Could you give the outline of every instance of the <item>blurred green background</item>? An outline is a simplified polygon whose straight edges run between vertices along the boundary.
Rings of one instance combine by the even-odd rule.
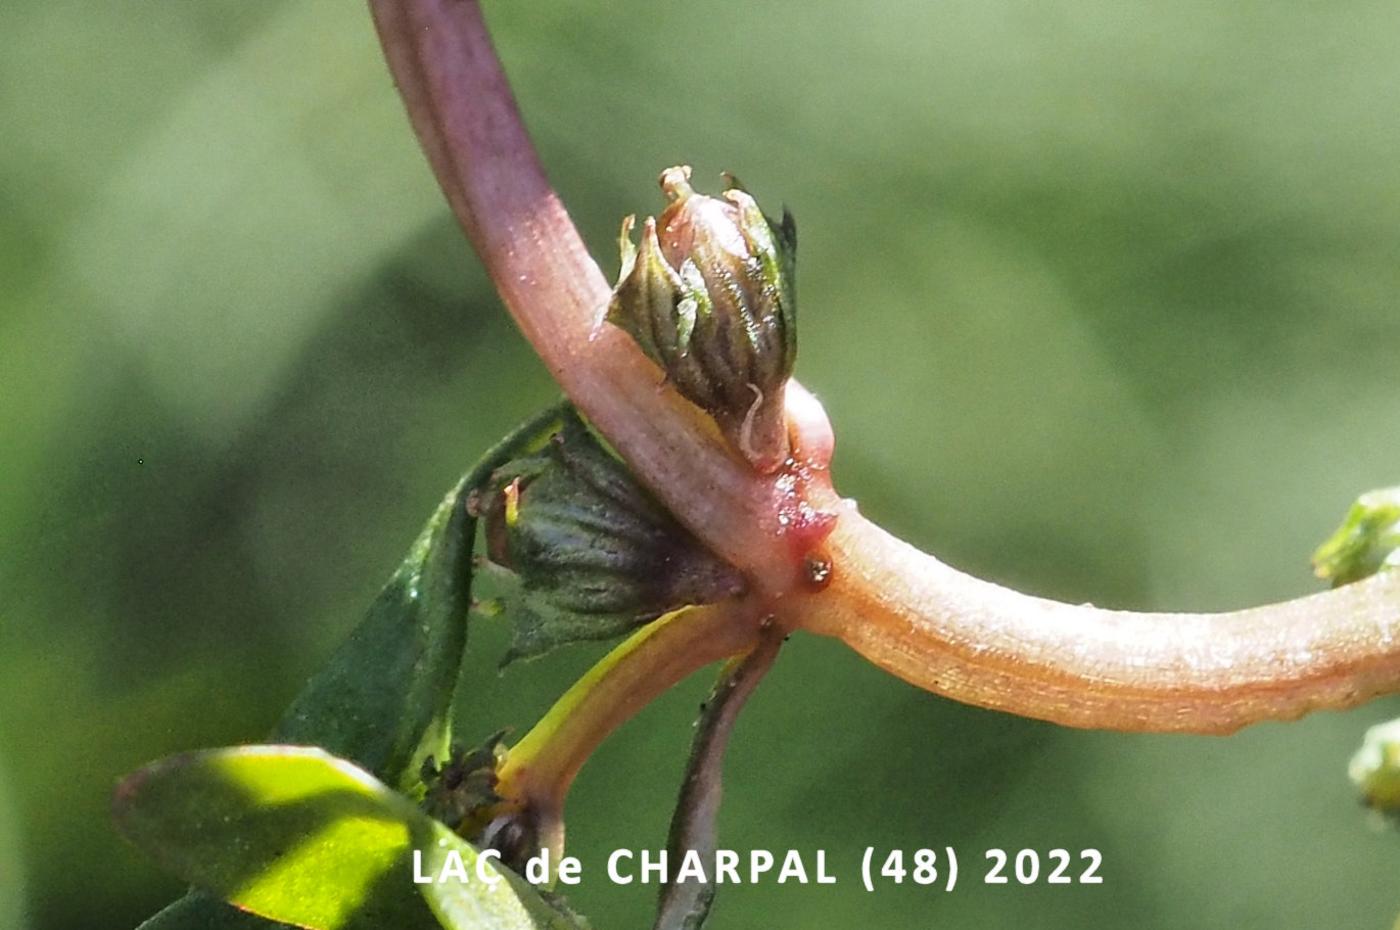
[[[837,483],[869,515],[962,568],[1041,594],[1116,607],[1225,609],[1314,591],[1306,558],[1361,489],[1400,482],[1400,7],[1393,3],[826,0],[497,3],[486,8],[546,163],[609,276],[619,215],[658,208],[657,170],[687,160],[702,180],[730,168],[770,206],[786,200],[801,223],[802,379],[822,396],[838,430]],[[0,926],[45,930],[131,927],[180,890],[108,827],[106,799],[117,775],[172,751],[255,740],[367,604],[445,488],[494,438],[555,394],[456,232],[410,135],[361,4],[311,0],[8,0],[0,15]],[[1400,712],[1397,699],[1219,739],[1081,733],[955,705],[887,678],[835,643],[798,637],[747,711],[730,754],[722,839],[734,847],[828,849],[838,886],[724,889],[713,927],[1387,927],[1400,909],[1400,836],[1370,828],[1343,774],[1364,726]],[[662,844],[702,680],[652,706],[605,747],[582,775],[570,807],[571,848],[594,874],[572,897],[601,930],[647,926],[654,891],[601,879],[608,849]],[[475,627],[466,736],[529,723],[598,652],[584,647],[495,676],[505,634],[484,620]],[[1102,887],[983,887],[972,878],[985,847],[1102,849]],[[864,847],[956,846],[966,875],[953,895],[908,886],[864,893],[854,867]]]

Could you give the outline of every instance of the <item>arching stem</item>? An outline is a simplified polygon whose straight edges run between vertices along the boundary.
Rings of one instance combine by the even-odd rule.
[[[370,0],[388,61],[438,181],[515,319],[566,393],[674,514],[712,549],[743,570],[783,624],[838,636],[879,665],[923,687],[963,701],[1082,727],[1221,732],[1258,720],[1293,717],[1315,707],[1344,707],[1400,685],[1400,577],[1383,577],[1293,602],[1224,615],[1135,614],[1066,605],[1021,595],[963,575],[893,538],[840,503],[826,477],[831,435],[820,406],[794,384],[789,387],[789,428],[803,455],[798,482],[791,473],[761,478],[727,449],[710,420],[664,385],[660,373],[622,332],[599,322],[610,290],[538,164],[474,0]],[[805,549],[786,531],[796,509],[839,514],[834,534],[823,546],[833,568],[832,582],[818,593],[809,589],[803,572]]]
[[[1066,604],[1022,594],[961,573],[899,540],[855,514],[845,514],[826,544],[834,566],[832,581],[809,610],[797,607],[807,629],[841,638],[872,662],[916,685],[965,702],[1072,726],[1122,730],[1224,733],[1261,720],[1293,719],[1314,709],[1350,707],[1400,684],[1400,571],[1386,572],[1349,586],[1277,604],[1220,614],[1140,613]]]

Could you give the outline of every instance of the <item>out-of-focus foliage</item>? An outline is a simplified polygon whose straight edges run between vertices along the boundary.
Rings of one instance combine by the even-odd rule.
[[[984,0],[653,4],[642,0],[496,3],[486,7],[547,165],[611,279],[618,218],[653,206],[656,171],[686,161],[705,179],[731,168],[763,203],[789,203],[802,226],[802,380],[822,396],[838,428],[837,482],[870,516],[964,568],[1050,596],[1128,607],[1225,608],[1312,591],[1306,554],[1360,488],[1395,484],[1400,441],[1395,363],[1400,347],[1399,7],[1375,0],[1321,4]],[[171,751],[256,740],[346,633],[448,484],[499,434],[556,395],[455,232],[408,130],[361,8],[327,1],[8,0],[0,6],[0,750],[20,818],[28,910],[34,930],[132,926],[181,890],[115,837],[105,811],[114,777]],[[730,746],[721,833],[727,846],[827,848],[838,885],[725,888],[713,926],[824,926],[1385,927],[1400,901],[1395,837],[1365,832],[1341,769],[1361,730],[1398,712],[1396,701],[1218,739],[1079,733],[948,704],[885,677],[835,644],[796,637],[749,706]],[[600,928],[644,925],[655,890],[602,879],[607,850],[663,843],[701,680],[627,726],[582,773],[570,809],[570,851],[584,858],[585,882],[570,897]],[[975,868],[985,847],[1099,847],[1107,883],[1096,888],[859,889],[855,869],[863,846],[955,845]],[[484,621],[473,628],[476,691],[462,740],[529,723],[594,656],[580,647],[492,677],[507,631]]]
[[[11,927],[20,930],[25,928],[23,875],[19,851],[19,839],[15,811],[3,778],[3,772],[0,772],[0,926]]]
[[[1349,764],[1349,775],[1368,805],[1384,811],[1393,812],[1400,808],[1400,721],[1391,721],[1369,728],[1360,747]]]

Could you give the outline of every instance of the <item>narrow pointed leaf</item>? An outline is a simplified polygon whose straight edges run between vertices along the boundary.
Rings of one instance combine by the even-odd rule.
[[[136,930],[270,930],[289,926],[230,906],[221,899],[204,891],[195,888],[141,924]]]
[[[475,520],[468,509],[468,498],[496,468],[549,434],[559,423],[563,407],[557,405],[532,418],[487,453],[443,500],[399,567],[350,638],[298,696],[272,734],[273,742],[313,744],[355,763],[403,791],[415,787],[422,760],[429,754],[442,758],[447,754],[451,706],[466,640],[471,591]]]
[[[400,788],[410,787],[424,743],[442,746],[447,731],[447,719],[466,641],[474,523],[465,506],[469,485],[465,479],[442,501],[398,570],[374,601],[364,620],[293,702],[272,734],[273,742],[314,744],[354,762]]]

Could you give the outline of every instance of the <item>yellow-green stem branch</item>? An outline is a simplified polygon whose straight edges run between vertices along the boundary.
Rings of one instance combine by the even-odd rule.
[[[541,831],[545,846],[562,844],[559,825],[564,799],[579,769],[606,737],[656,697],[702,667],[751,650],[761,634],[761,611],[746,599],[679,611],[653,621],[614,649],[578,680],[522,739],[511,748],[499,770],[496,791],[505,801],[505,808],[530,811]]]

